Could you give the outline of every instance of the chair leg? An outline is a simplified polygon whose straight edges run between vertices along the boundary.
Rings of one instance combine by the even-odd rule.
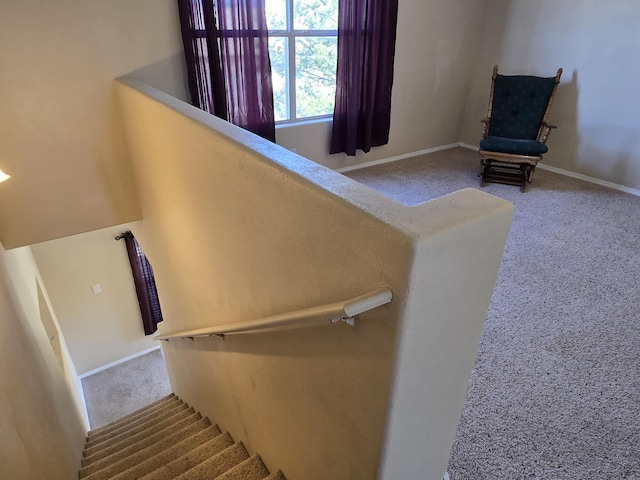
[[[530,165],[526,164],[520,164],[520,169],[522,173],[522,177],[521,192],[524,193],[526,188],[527,184],[531,182],[531,176],[532,170]]]
[[[477,176],[480,177],[480,187],[482,188],[486,186],[486,182],[484,177],[486,170],[490,165],[490,161],[488,165],[484,160],[481,160],[480,167]]]

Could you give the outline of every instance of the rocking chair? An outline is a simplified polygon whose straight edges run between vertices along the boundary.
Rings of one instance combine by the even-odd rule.
[[[483,131],[479,149],[481,186],[488,182],[519,185],[523,193],[527,184],[531,183],[536,166],[548,149],[546,142],[550,133],[557,126],[547,124],[547,117],[559,83],[563,68],[559,68],[555,77],[517,76],[498,75],[498,65],[493,68],[492,83],[487,118],[483,119]]]

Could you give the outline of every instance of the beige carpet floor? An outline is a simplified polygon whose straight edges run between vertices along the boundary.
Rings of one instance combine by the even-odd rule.
[[[448,469],[451,480],[527,479],[532,480],[640,479],[640,198],[539,169],[528,192],[522,194],[517,186],[490,184],[482,190],[514,203],[515,215],[470,382]],[[347,173],[347,175],[403,203],[416,204],[466,187],[479,188],[476,152],[459,148]]]
[[[82,383],[91,428],[94,429],[143,407],[171,393],[171,389],[164,359],[159,349],[113,367],[83,378]]]

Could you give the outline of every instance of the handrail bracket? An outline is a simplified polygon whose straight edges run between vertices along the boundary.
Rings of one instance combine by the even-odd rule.
[[[347,316],[339,318],[335,318],[331,320],[332,325],[333,324],[337,324],[339,322],[343,322],[350,326],[355,328],[356,325],[359,319],[359,315],[356,315],[352,316]]]

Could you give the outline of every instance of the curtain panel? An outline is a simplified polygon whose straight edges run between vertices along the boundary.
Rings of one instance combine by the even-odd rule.
[[[264,0],[178,0],[178,5],[189,80],[189,87],[193,104],[271,141],[275,141],[275,125],[272,82],[268,46],[268,35]]]
[[[178,0],[178,6],[182,37],[187,67],[188,82],[192,105],[228,121],[228,110],[219,49],[217,43],[217,23],[213,4],[206,0]]]
[[[156,288],[155,280],[152,268],[134,236],[129,230],[121,234],[118,238],[124,238],[134,281],[137,296],[140,308],[145,335],[153,334],[157,329],[157,324],[163,320]]]
[[[387,144],[389,139],[391,104],[391,93],[393,81],[398,0],[339,0],[338,41],[338,61],[336,77],[336,99],[334,112],[330,153],[345,153],[351,156],[356,155],[356,148],[368,153],[372,147]]]
[[[226,86],[226,93],[229,106],[230,121],[267,139],[275,142],[275,125],[272,81],[269,55],[268,34],[264,0],[217,0],[217,6],[219,27],[217,31]]]

